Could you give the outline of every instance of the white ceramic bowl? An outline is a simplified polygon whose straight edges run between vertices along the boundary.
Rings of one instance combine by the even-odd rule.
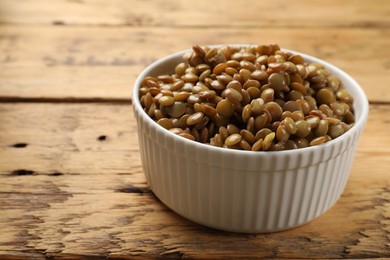
[[[334,205],[341,195],[346,185],[359,137],[364,127],[368,114],[368,102],[365,94],[357,82],[340,69],[326,62],[308,55],[285,49],[283,50],[299,54],[308,62],[316,62],[324,65],[328,71],[342,80],[345,87],[355,99],[354,104],[356,123],[349,131],[334,140],[318,146],[285,151],[257,152],[234,150],[206,145],[177,136],[160,126],[144,112],[140,103],[138,91],[143,78],[149,75],[172,74],[176,65],[182,61],[183,54],[192,50],[181,51],[160,59],[149,66],[140,74],[135,83],[132,99],[134,111],[138,124],[138,132],[142,162],[147,181],[154,194],[166,205],[181,216],[200,224],[217,229],[236,232],[253,233],[271,232],[293,228],[311,221],[325,212]]]

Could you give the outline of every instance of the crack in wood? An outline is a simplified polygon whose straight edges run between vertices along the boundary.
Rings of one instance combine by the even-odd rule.
[[[47,174],[50,176],[60,176],[65,175],[63,173],[59,172],[54,172],[52,173]]]
[[[100,135],[97,139],[97,140],[102,141],[103,141],[107,140],[107,136],[105,135]]]
[[[56,26],[62,26],[67,24],[63,21],[59,20],[55,20],[51,23]]]
[[[6,96],[0,96],[0,103],[56,103],[61,104],[72,103],[77,104],[82,103],[80,104],[91,103],[101,104],[120,105],[127,105],[125,104],[131,105],[131,98],[103,98],[91,97],[86,98],[76,97],[72,98],[60,97],[56,98],[48,97],[26,97]]]
[[[137,193],[141,195],[148,193],[149,194],[153,192],[148,188],[137,187],[132,185],[130,185],[125,187],[117,189],[116,192],[127,193]]]
[[[40,175],[57,176],[61,176],[65,174],[63,173],[58,171],[54,171],[49,173],[39,173],[32,170],[20,169],[18,169],[13,171],[8,175],[15,176],[21,176]]]
[[[15,170],[10,173],[10,175],[15,176],[19,176],[34,175],[35,173],[35,172],[31,170],[21,169],[17,169],[19,170]]]
[[[11,147],[18,148],[24,148],[28,146],[28,144],[26,143],[18,143],[11,145]]]

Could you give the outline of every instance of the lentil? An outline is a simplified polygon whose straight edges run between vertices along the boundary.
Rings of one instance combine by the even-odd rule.
[[[182,137],[186,138],[190,140],[195,141],[195,137],[192,135],[188,133],[182,132],[184,133],[179,133],[178,135]]]
[[[216,108],[217,112],[221,117],[225,117],[228,118],[232,116],[234,114],[235,110],[234,106],[233,106],[232,102],[226,99],[224,99],[219,102],[218,103]]]
[[[321,144],[325,142],[327,138],[325,136],[322,136],[318,137],[312,140],[309,144],[311,146],[317,145]]]
[[[158,120],[157,123],[163,127],[167,129],[169,129],[173,128],[173,125],[172,120],[171,120],[167,118],[162,118]]]
[[[242,114],[242,118],[243,122],[247,122],[251,116],[251,110],[252,112],[251,105],[247,104],[249,105],[246,105],[243,109]]]
[[[202,121],[202,120],[204,116],[205,115],[201,112],[197,112],[188,117],[187,121],[187,125],[194,125]]]
[[[260,97],[261,93],[260,89],[257,87],[251,86],[253,87],[245,88],[245,83],[244,86],[244,87],[248,93],[251,100],[256,99]],[[246,81],[249,82],[249,81],[250,80]]]
[[[276,133],[276,137],[280,142],[284,142],[288,140],[290,135],[289,134],[284,125],[279,125],[277,128]]]
[[[330,125],[328,133],[330,137],[334,139],[335,138],[336,138],[344,133],[344,129],[342,125],[340,123],[336,124]]]
[[[232,88],[229,88],[224,91],[225,97],[233,103],[241,102],[243,98],[241,94],[241,93],[236,90]]]
[[[278,92],[279,91],[283,91],[286,87],[287,86],[285,80],[284,76],[282,74],[278,73],[274,73],[270,75],[268,79],[268,83],[274,90]]]
[[[251,150],[252,148],[250,144],[246,141],[245,140],[241,140],[239,143],[239,144],[241,148],[241,149],[246,150]]]
[[[229,135],[236,134],[240,133],[240,130],[236,125],[232,124],[228,124],[226,128],[227,130]]]
[[[241,135],[236,133],[237,134],[233,134],[227,137],[224,143],[225,143],[225,145],[231,146],[237,144],[241,141]]]
[[[260,151],[262,149],[263,139],[260,139],[258,140],[254,143],[252,147],[252,151]]]
[[[161,96],[163,97],[159,98],[159,100],[158,100],[160,104],[169,107],[167,106],[172,106],[174,104],[175,100],[172,96]]]
[[[177,64],[172,75],[147,76],[143,80],[139,90],[140,102],[146,113],[160,125],[175,134],[188,139],[219,147],[257,151],[275,151],[302,148],[321,144],[339,137],[351,128],[355,121],[353,106],[353,98],[345,89],[340,79],[328,72],[322,65],[315,63],[306,63],[302,56],[281,51],[277,44],[252,46],[243,48],[226,46],[219,49],[197,46],[193,46],[193,52],[185,55],[184,62]]]
[[[304,148],[309,146],[309,142],[307,138],[297,138],[294,140],[296,145],[297,145],[297,148]]]
[[[185,113],[186,109],[186,104],[182,102],[174,102],[174,104],[166,109],[167,112],[171,117],[176,118],[180,117],[181,116]]]
[[[287,117],[282,121],[286,129],[289,133],[290,134],[296,134],[298,128],[297,127],[293,119],[289,117]]]
[[[301,120],[296,122],[297,129],[296,136],[301,137],[301,138],[304,137],[308,136],[310,134],[311,128],[310,124],[306,121],[305,120]]]
[[[249,131],[245,129],[242,129],[240,132],[240,134],[244,140],[245,140],[250,144],[252,144],[256,142],[255,136]]]
[[[273,101],[274,101],[274,93],[275,93],[274,89],[270,88],[266,88],[268,89],[264,89],[260,96],[264,101],[266,103]]]

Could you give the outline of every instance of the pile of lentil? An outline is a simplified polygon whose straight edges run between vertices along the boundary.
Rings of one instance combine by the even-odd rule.
[[[271,151],[295,149],[322,144],[338,137],[350,129],[354,125],[353,98],[345,89],[340,79],[329,73],[320,63],[306,63],[302,56],[283,51],[275,44],[242,47],[226,46],[219,48],[202,47],[197,45],[193,47],[193,51],[184,55],[184,62],[176,65],[174,73],[170,75],[149,76],[144,78],[139,89],[140,101],[146,113],[160,125],[179,136],[210,145],[234,149],[258,151]]]

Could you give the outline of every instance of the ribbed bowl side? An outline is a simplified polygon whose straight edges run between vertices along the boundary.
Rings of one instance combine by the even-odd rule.
[[[139,135],[141,155],[147,180],[152,190],[161,201],[177,213],[193,221],[213,228],[230,231],[252,233],[277,231],[292,228],[306,223],[324,213],[337,201],[344,189],[352,163],[358,132],[350,136],[342,142],[337,142],[322,149],[312,149],[280,154],[276,156],[253,156],[246,153],[221,153],[221,150],[211,150],[204,146],[194,145],[158,128],[155,124],[151,124],[135,111],[140,128]]]

